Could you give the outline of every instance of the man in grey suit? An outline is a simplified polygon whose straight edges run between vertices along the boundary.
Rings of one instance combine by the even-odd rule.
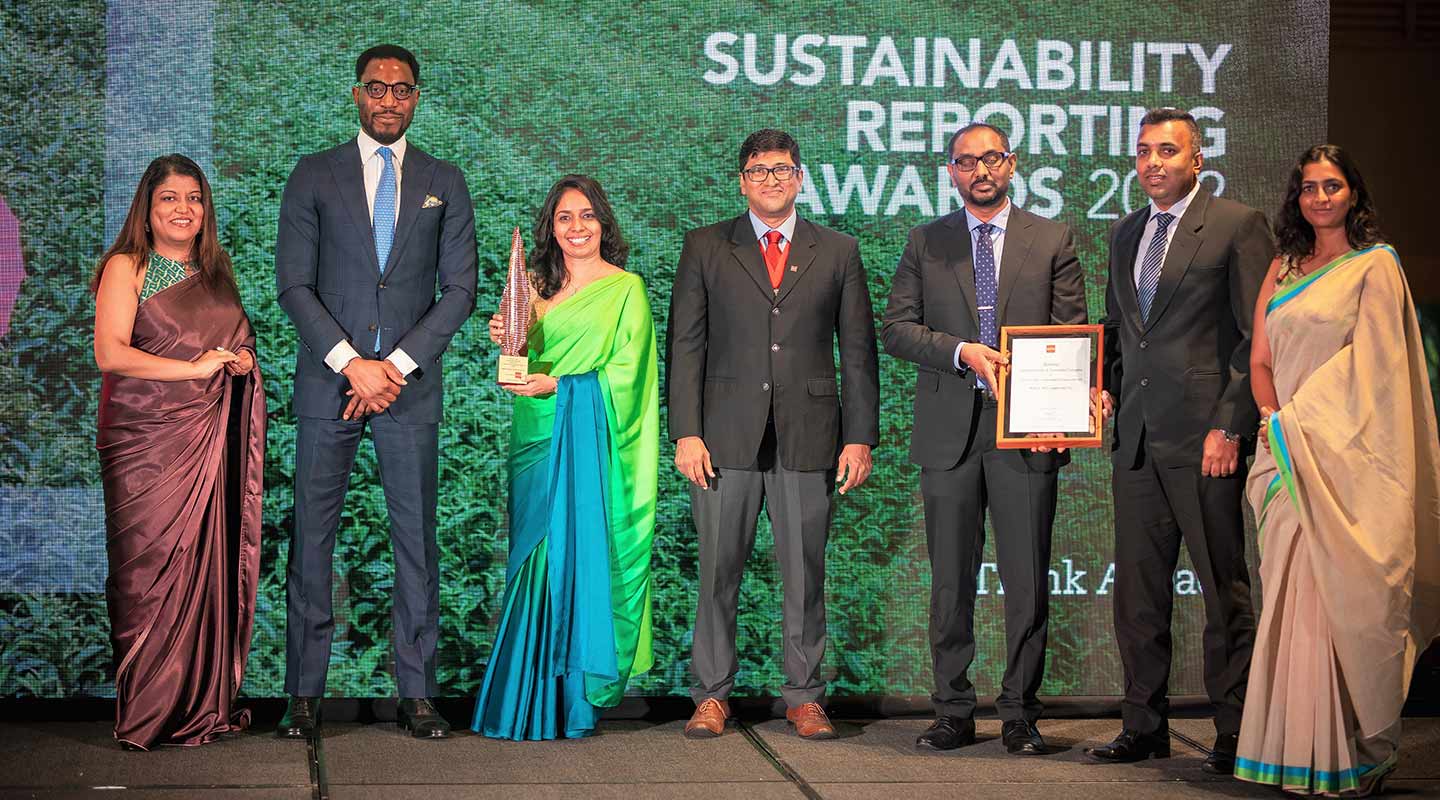
[[[294,399],[296,417],[295,520],[287,573],[287,661],[285,686],[291,700],[276,734],[290,739],[311,737],[317,729],[333,634],[332,561],[335,538],[356,450],[369,423],[388,509],[395,568],[392,615],[399,724],[418,738],[446,738],[450,727],[433,706],[439,598],[438,552],[435,534],[438,470],[438,432],[443,396],[441,354],[474,307],[476,260],[473,206],[461,171],[407,143],[405,135],[419,99],[419,66],[412,53],[394,45],[380,45],[359,55],[352,94],[362,126],[358,136],[332,149],[302,158],[290,176],[282,199],[276,255],[278,301],[298,330]]]
[[[967,675],[975,653],[973,616],[987,505],[994,526],[999,575],[1004,585],[1007,663],[997,704],[1006,749],[1013,754],[1042,755],[1047,748],[1036,726],[1042,707],[1036,696],[1042,682],[1048,629],[1048,570],[1059,468],[1069,462],[1069,453],[996,449],[995,367],[1005,360],[996,349],[1002,325],[1085,324],[1087,317],[1082,269],[1074,253],[1071,228],[1016,208],[1006,194],[1018,159],[1000,128],[975,122],[953,133],[947,149],[949,173],[965,208],[913,229],[897,267],[881,334],[887,353],[918,364],[910,459],[919,465],[932,579],[930,636],[936,689],[932,698],[938,718],[916,741],[924,749],[947,750],[974,743],[976,692]]]
[[[834,738],[835,732],[822,707],[825,685],[819,674],[825,649],[824,558],[835,482],[842,494],[864,483],[871,470],[871,449],[878,441],[878,370],[872,311],[857,240],[798,217],[794,206],[803,178],[798,144],[785,132],[767,129],[751,134],[740,147],[738,183],[750,207],[742,215],[687,233],[672,292],[668,346],[669,433],[676,446],[676,465],[691,482],[692,509],[699,538],[700,586],[692,654],[696,711],[686,728],[687,737],[719,736],[730,716],[728,701],[737,669],[736,620],[739,586],[763,502],[770,517],[783,584],[783,641],[787,718],[803,738]],[[842,381],[837,385],[834,349],[838,339]]]
[[[1188,549],[1205,598],[1204,675],[1206,690],[1216,710],[1217,741],[1203,768],[1216,773],[1232,772],[1255,629],[1241,506],[1247,471],[1245,457],[1259,416],[1250,391],[1251,325],[1259,289],[1274,252],[1268,226],[1262,213],[1206,191],[1197,180],[1203,163],[1198,125],[1189,113],[1169,108],[1152,110],[1142,119],[1136,153],[1136,170],[1150,203],[1117,222],[1111,231],[1105,326],[1107,395],[1114,392],[1113,480],[1116,528],[1114,610],[1116,633],[1125,671],[1122,732],[1109,744],[1086,751],[1097,761],[1126,762],[1169,755],[1168,714],[1173,578],[1182,539]]]

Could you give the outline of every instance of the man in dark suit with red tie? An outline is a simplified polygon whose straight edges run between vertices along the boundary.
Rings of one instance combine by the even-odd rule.
[[[737,670],[736,621],[739,585],[763,503],[770,517],[783,584],[783,643],[787,718],[803,738],[834,738],[835,732],[823,709],[825,685],[819,674],[825,649],[824,558],[835,483],[842,494],[864,483],[871,470],[871,449],[878,441],[878,369],[872,310],[856,239],[798,217],[794,206],[803,178],[798,143],[783,131],[767,129],[751,134],[740,147],[738,183],[749,209],[740,216],[688,232],[678,264],[672,295],[668,344],[669,433],[676,446],[676,466],[691,482],[692,511],[699,538],[700,585],[692,655],[696,709],[685,734],[698,739],[721,734],[730,715],[728,700]],[[833,352],[838,340],[840,382]]]
[[[1087,317],[1082,269],[1074,253],[1071,228],[1017,208],[1006,192],[1018,161],[1003,131],[982,122],[959,129],[949,140],[947,167],[965,207],[912,230],[897,267],[881,334],[888,353],[917,364],[911,458],[919,466],[932,580],[930,637],[935,681],[933,700],[937,719],[916,741],[921,749],[948,750],[974,743],[976,692],[967,675],[975,654],[973,616],[987,507],[993,524],[999,575],[1005,589],[1006,667],[996,705],[1007,751],[1021,756],[1048,752],[1036,725],[1042,709],[1037,696],[1043,677],[1048,629],[1048,569],[1059,469],[1070,461],[1068,453],[996,449],[995,366],[1004,360],[997,350],[1001,325],[1085,324]]]

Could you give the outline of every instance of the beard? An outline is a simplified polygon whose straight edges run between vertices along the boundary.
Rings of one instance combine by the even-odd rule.
[[[985,197],[979,197],[971,190],[965,190],[961,191],[962,198],[966,204],[982,208],[990,208],[1001,204],[1006,200],[1008,186],[1002,186],[997,183],[991,182],[995,190],[992,195]]]

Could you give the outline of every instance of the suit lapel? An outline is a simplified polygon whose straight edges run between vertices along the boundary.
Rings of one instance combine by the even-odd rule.
[[[388,274],[394,267],[407,242],[423,202],[429,191],[437,161],[411,144],[407,149],[403,171],[400,202],[397,211],[396,235],[383,273]]]
[[[996,315],[997,325],[1003,325],[1009,297],[1028,261],[1028,255],[1034,239],[1033,222],[1028,214],[1012,204],[1007,227],[1000,266]]]
[[[363,166],[360,156],[358,142],[353,141],[349,144],[337,148],[331,160],[332,172],[343,204],[348,211],[357,230],[366,232],[366,251],[371,269],[376,273],[380,272],[375,246],[372,221],[370,217],[363,177]]]
[[[1147,332],[1163,314],[1189,267],[1202,241],[1200,235],[1209,201],[1209,193],[1202,188],[1195,196],[1182,217],[1174,223],[1178,226],[1166,252],[1156,292],[1145,328]]]
[[[782,283],[774,299],[777,304],[786,297],[813,263],[817,255],[816,250],[818,239],[813,228],[813,223],[803,219],[797,219],[794,236],[789,246],[785,271],[782,276]]]
[[[1136,265],[1140,240],[1148,219],[1148,204],[1122,221],[1115,237],[1110,259],[1115,268],[1111,271],[1110,280],[1117,282],[1114,293],[1121,308],[1122,316],[1127,319],[1137,332],[1142,331],[1134,272]]]
[[[732,252],[734,257],[763,293],[767,301],[773,303],[776,296],[772,288],[767,268],[764,263],[759,243],[756,237],[747,212],[741,215],[734,221],[731,238]]]
[[[937,243],[936,252],[954,254],[949,260],[949,264],[956,278],[966,303],[966,307],[977,332],[980,325],[977,308],[971,235],[966,224],[966,214],[962,209],[949,215],[944,231],[945,240]]]

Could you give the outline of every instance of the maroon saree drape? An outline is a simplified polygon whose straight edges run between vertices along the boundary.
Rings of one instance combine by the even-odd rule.
[[[266,406],[258,366],[247,376],[233,377],[222,369],[207,380],[159,381],[104,374],[99,409],[97,441],[105,500],[109,573],[106,588],[116,662],[116,739],[146,749],[160,744],[199,745],[246,726],[249,715],[234,708],[249,650],[258,577]],[[215,347],[254,350],[254,333],[236,297],[211,292],[199,277],[191,277],[153,295],[138,307],[130,344],[153,355],[186,360]]]

